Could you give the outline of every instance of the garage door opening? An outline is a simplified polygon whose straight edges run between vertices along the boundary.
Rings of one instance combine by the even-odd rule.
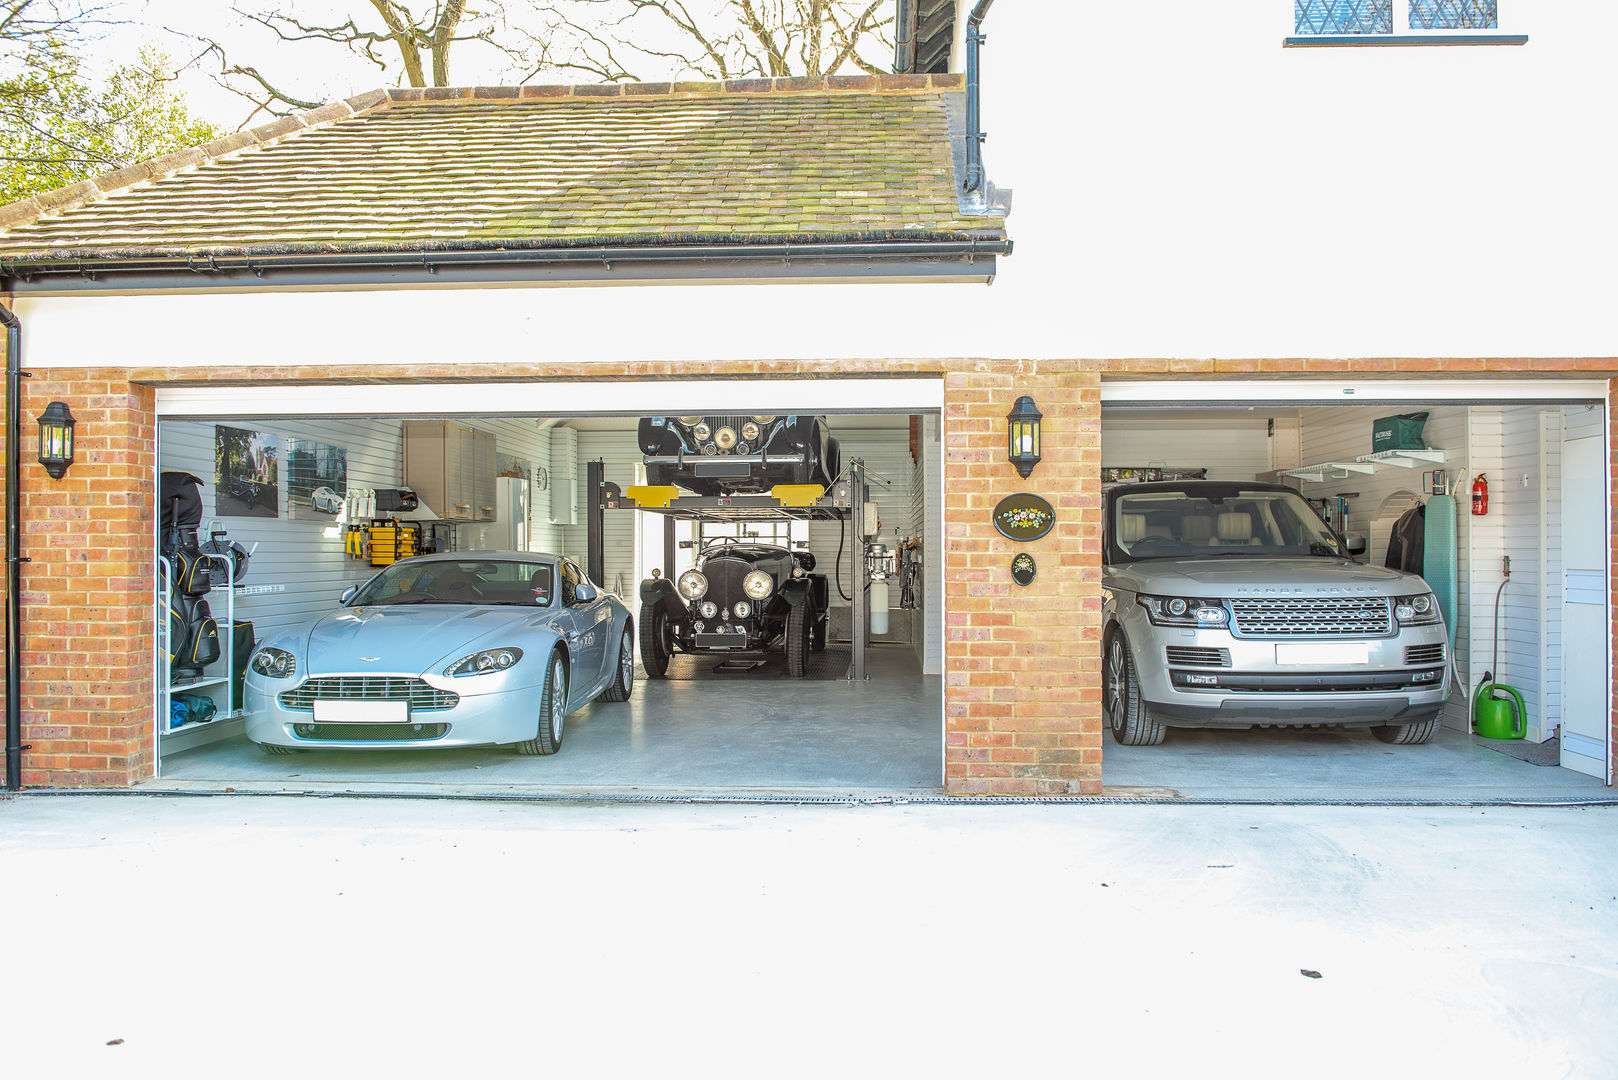
[[[199,540],[246,554],[211,564],[221,579],[202,596],[218,626],[219,656],[196,671],[176,670],[167,648],[180,629],[159,625],[154,735],[163,786],[423,791],[936,793],[942,789],[942,590],[926,563],[942,546],[940,429],[935,387],[912,406],[866,393],[882,412],[818,412],[841,453],[843,476],[854,462],[869,478],[863,538],[845,513],[784,504],[778,512],[673,514],[618,503],[592,515],[592,499],[649,488],[638,414],[449,415],[424,409],[381,418],[255,411],[265,395],[201,402],[177,393],[158,424],[159,473],[190,473],[201,480]],[[788,672],[785,642],[777,637],[745,657],[675,652],[658,677],[649,677],[638,632],[632,694],[627,702],[592,701],[567,714],[561,750],[532,758],[505,746],[309,749],[291,756],[264,753],[245,733],[254,696],[245,669],[250,655],[339,607],[345,591],[422,550],[455,553],[470,571],[483,570],[468,553],[488,551],[550,552],[593,579],[601,591],[620,597],[639,628],[644,582],[677,580],[716,546],[788,553],[758,605],[805,582],[822,579],[813,648],[800,673]],[[739,383],[723,391],[743,409],[776,407],[780,392]],[[863,618],[864,679],[851,679],[857,599],[878,612]],[[389,729],[410,740],[433,706],[415,702],[406,726]],[[160,611],[174,608],[170,567],[154,583]],[[787,502],[828,504],[799,489]],[[416,388],[422,402],[439,398],[438,388]]]
[[[1609,564],[1608,419],[1602,388],[1554,383],[1314,385],[1295,383],[1110,384],[1103,393],[1103,491],[1142,541],[1121,543],[1107,572],[1131,604],[1174,567],[1185,629],[1146,616],[1152,642],[1130,648],[1134,686],[1109,687],[1103,770],[1109,786],[1168,788],[1181,793],[1261,798],[1336,797],[1570,796],[1597,790],[1611,778],[1607,568]],[[1209,513],[1205,538],[1189,522],[1171,546],[1144,536],[1171,516],[1137,496],[1156,485],[1206,482],[1229,486],[1278,484],[1298,492],[1366,569],[1393,567],[1424,574],[1442,610],[1449,637],[1419,656],[1398,655],[1399,677],[1377,670],[1378,636],[1396,635],[1403,625],[1393,606],[1374,629],[1244,623],[1240,604],[1305,605],[1324,587],[1302,571],[1304,549],[1271,548],[1242,515]],[[1384,744],[1365,727],[1339,726],[1374,698],[1421,699],[1407,677],[1442,652],[1448,689],[1431,736],[1416,745]],[[1163,725],[1156,745],[1118,726],[1116,703],[1153,696],[1144,686],[1173,686],[1142,714]],[[1472,732],[1479,695],[1501,700],[1486,734]],[[1373,445],[1374,432],[1393,416],[1410,417],[1392,444]],[[1333,578],[1333,594],[1377,592]],[[1122,578],[1130,547],[1145,556]],[[1127,634],[1118,618],[1109,623],[1108,641]],[[1411,529],[1429,545],[1411,556]],[[1237,524],[1247,526],[1241,547],[1234,547]],[[1206,606],[1206,627],[1188,622]]]

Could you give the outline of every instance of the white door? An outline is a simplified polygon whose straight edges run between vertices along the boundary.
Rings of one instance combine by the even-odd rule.
[[[1610,702],[1608,691],[1608,540],[1606,464],[1607,449],[1605,437],[1585,437],[1564,441],[1562,454],[1563,632],[1561,765],[1607,781],[1609,756]]]

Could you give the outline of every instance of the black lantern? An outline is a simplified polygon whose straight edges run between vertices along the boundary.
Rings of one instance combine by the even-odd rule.
[[[1021,396],[1017,400],[1012,410],[1008,415],[1008,458],[1017,468],[1022,477],[1027,478],[1041,458],[1040,447],[1040,424],[1042,417],[1030,396]]]
[[[53,400],[39,418],[38,461],[53,479],[60,480],[74,460],[73,436],[75,421],[66,403]]]

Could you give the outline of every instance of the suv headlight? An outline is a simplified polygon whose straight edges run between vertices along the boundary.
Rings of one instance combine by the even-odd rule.
[[[744,593],[752,600],[759,601],[769,597],[773,591],[774,586],[773,581],[769,573],[761,570],[755,570],[750,572],[744,577],[742,585]]]
[[[1440,621],[1441,615],[1434,595],[1430,593],[1394,597],[1394,612],[1399,625],[1406,626],[1430,625]]]
[[[296,664],[294,655],[284,650],[266,646],[261,648],[253,655],[250,667],[257,673],[273,679],[282,679],[291,677],[296,674]]]
[[[1215,599],[1140,595],[1136,599],[1146,610],[1150,621],[1157,625],[1210,628],[1223,628],[1229,625],[1229,613],[1222,600]]]
[[[503,671],[511,667],[522,658],[522,650],[515,646],[481,651],[462,658],[445,669],[444,675],[454,677],[461,677]]]
[[[695,569],[689,569],[681,574],[677,582],[677,591],[688,601],[695,601],[705,595],[708,590],[708,582],[704,574]]]

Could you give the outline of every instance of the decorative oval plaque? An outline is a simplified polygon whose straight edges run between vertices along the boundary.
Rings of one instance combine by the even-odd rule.
[[[1034,580],[1037,570],[1034,558],[1026,552],[1018,552],[1011,561],[1011,575],[1015,583],[1020,586],[1027,586]]]
[[[1036,540],[1047,534],[1055,525],[1055,514],[1051,504],[1041,497],[1030,493],[1019,493],[1004,497],[994,509],[992,517],[996,529],[1004,536],[1014,541],[1025,542]]]

